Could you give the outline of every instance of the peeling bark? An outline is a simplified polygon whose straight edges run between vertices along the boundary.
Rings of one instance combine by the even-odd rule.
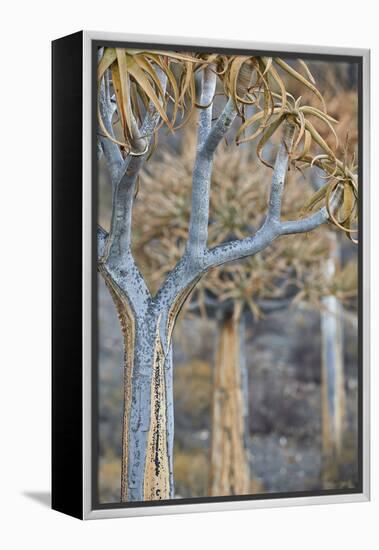
[[[124,342],[124,405],[122,439],[121,492],[121,502],[170,499],[174,497],[173,456],[174,425],[172,352],[171,339],[177,317],[184,302],[188,297],[195,283],[193,282],[177,293],[172,303],[161,296],[159,300],[151,300],[149,306],[136,312],[127,293],[117,285],[104,264],[100,262],[98,268],[112,297],[117,311]]]
[[[170,497],[170,472],[168,451],[167,428],[166,389],[165,358],[160,338],[159,326],[161,317],[158,320],[154,345],[154,355],[153,359],[150,404],[150,419],[145,463],[144,482],[144,500],[153,500],[166,499]]]
[[[250,476],[247,449],[247,440],[246,373],[244,369],[244,330],[242,318],[237,319],[230,313],[224,313],[219,322],[218,341],[215,360],[213,388],[211,454],[210,477],[209,493],[213,496],[248,494],[250,490]]]
[[[126,296],[122,293],[107,272],[104,266],[100,264],[99,271],[103,277],[115,305],[120,324],[124,342],[124,395],[123,418],[122,443],[122,456],[123,458],[121,466],[121,501],[125,502],[128,498],[128,493],[127,489],[128,483],[127,479],[128,467],[128,444],[129,442],[128,431],[132,399],[131,387],[133,378],[133,365],[135,342],[135,315]]]

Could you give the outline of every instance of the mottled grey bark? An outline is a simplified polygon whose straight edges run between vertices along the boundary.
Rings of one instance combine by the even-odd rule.
[[[98,268],[108,287],[117,309],[124,338],[125,356],[123,439],[121,501],[173,498],[174,494],[172,465],[173,431],[172,367],[172,334],[178,312],[200,278],[212,267],[257,253],[281,235],[309,231],[328,219],[326,208],[304,219],[280,222],[281,201],[287,170],[293,129],[288,125],[278,152],[272,182],[272,187],[267,216],[262,226],[255,234],[244,239],[225,243],[212,249],[207,248],[209,200],[213,157],[218,145],[230,128],[237,114],[233,100],[229,99],[217,120],[212,123],[216,76],[210,67],[203,71],[201,101],[203,108],[199,111],[198,140],[192,187],[192,205],[188,241],[185,253],[163,283],[155,296],[152,296],[134,260],[131,250],[131,223],[135,191],[138,175],[145,162],[149,143],[160,119],[153,106],[149,108],[140,132],[135,124],[133,153],[124,159],[117,145],[99,134],[99,143],[107,164],[112,184],[113,197],[111,226],[109,234],[98,228]],[[112,135],[112,119],[115,107],[109,92],[108,74],[104,76],[99,95],[99,107],[108,132]],[[163,89],[167,80],[157,69]]]
[[[131,403],[129,419],[130,425],[126,427],[129,439],[128,444],[128,469],[125,473],[127,486],[125,494],[128,500],[136,501],[143,500],[147,498],[154,499],[173,497],[173,474],[172,470],[173,432],[172,368],[171,345],[166,355],[162,354],[157,361],[156,355],[160,353],[157,343],[157,335],[160,312],[153,307],[147,309],[145,316],[137,318],[134,348],[133,368],[131,390]],[[145,472],[147,468],[152,468],[154,478],[149,485],[145,483]]]

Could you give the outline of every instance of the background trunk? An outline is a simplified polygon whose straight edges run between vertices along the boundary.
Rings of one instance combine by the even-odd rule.
[[[322,365],[321,381],[322,385],[322,433],[323,455],[323,480],[325,485],[337,481],[339,472],[339,462],[342,449],[345,418],[345,395],[344,372],[343,343],[343,308],[339,300],[334,296],[327,296],[322,299],[323,308],[321,312]],[[340,253],[338,239],[336,233],[331,233],[329,237],[332,241],[332,253],[326,265],[326,277],[331,279],[335,273],[340,260]]]
[[[211,457],[210,480],[210,492],[211,496],[245,494],[250,492],[250,479],[247,452],[247,373],[245,364],[244,343],[244,328],[242,318],[237,319],[230,313],[224,313],[219,323],[219,331],[214,370],[212,416]]]

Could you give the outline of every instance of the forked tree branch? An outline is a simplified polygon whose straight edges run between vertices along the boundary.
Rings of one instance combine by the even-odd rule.
[[[192,192],[191,213],[189,231],[189,238],[187,250],[189,255],[198,261],[203,257],[206,247],[208,234],[209,202],[213,155],[218,145],[229,129],[237,114],[233,100],[229,99],[213,127],[212,118],[213,102],[216,86],[217,76],[210,66],[203,71],[201,102],[203,107],[200,112],[198,128],[198,142],[192,182]]]
[[[132,154],[128,156],[113,192],[111,227],[106,248],[107,266],[117,265],[120,257],[130,255],[132,211],[138,175],[147,157],[149,144],[160,120],[159,114],[151,103],[139,133],[135,124],[135,150]],[[160,69],[157,69],[157,73],[160,79],[163,89],[165,89],[166,83],[166,78]]]
[[[98,234],[98,258],[109,274],[122,291],[127,292],[132,304],[138,305],[141,310],[142,304],[148,305],[151,296],[147,286],[135,263],[130,246],[133,201],[139,172],[145,162],[149,145],[154,132],[159,122],[160,117],[153,105],[150,105],[139,133],[136,123],[133,128],[135,145],[133,153],[124,160],[117,145],[113,143],[108,139],[104,139],[107,145],[112,144],[111,148],[103,147],[104,155],[106,159],[112,183],[112,208],[111,227],[109,235],[99,227]],[[157,73],[165,90],[166,78],[158,68]],[[110,113],[110,97],[104,93]],[[113,145],[118,149],[116,155]],[[115,159],[119,155],[121,162]],[[102,111],[102,116],[106,113]],[[106,82],[104,86],[106,90]]]
[[[329,219],[328,210],[324,207],[314,214],[305,218],[293,221],[278,222],[266,221],[263,225],[253,236],[238,240],[227,242],[207,251],[205,255],[205,265],[206,269],[224,264],[224,263],[237,260],[257,253],[261,251],[271,244],[277,237],[283,235],[308,232],[318,227]]]
[[[295,221],[280,221],[281,203],[285,182],[294,129],[288,124],[285,130],[284,138],[280,146],[276,159],[273,175],[267,216],[261,228],[252,236],[228,242],[206,251],[204,265],[206,269],[256,254],[268,246],[278,237],[282,235],[302,233],[308,232],[318,227],[329,219],[328,210],[324,207],[310,216]],[[331,203],[332,211],[339,207],[342,197],[342,189],[336,188]]]
[[[198,254],[197,258],[192,255],[188,249],[186,253],[168,275],[166,279],[162,284],[154,300],[164,303],[171,303],[178,294],[206,273],[211,268],[255,254],[265,249],[279,236],[294,233],[303,233],[308,232],[318,227],[330,218],[326,207],[322,208],[317,212],[299,220],[289,221],[280,221],[281,201],[284,188],[293,136],[293,129],[288,125],[285,129],[284,138],[279,148],[272,177],[272,182],[268,209],[265,221],[259,230],[253,235],[245,238],[231,241],[221,244],[211,249],[207,249],[204,239],[199,247],[199,241],[195,242],[194,251]],[[342,197],[341,190],[337,189],[334,194],[331,204],[332,211],[339,206]],[[202,151],[206,148],[208,140],[214,130],[214,126],[204,143]],[[225,122],[225,108],[223,113],[215,125],[219,124],[222,117]],[[194,176],[193,185],[200,185]],[[205,196],[209,208],[209,196]],[[231,103],[225,107],[228,111]],[[216,134],[220,135],[219,128]],[[213,137],[210,143],[214,144]],[[224,131],[228,131],[224,125]],[[208,225],[208,218],[205,219]],[[202,261],[193,261],[198,259]]]
[[[243,239],[235,240],[219,245],[206,251],[204,266],[207,269],[221,265],[227,262],[234,261],[257,253],[269,246],[279,234],[278,229],[278,224],[265,224],[252,236],[250,236]]]
[[[99,253],[106,268],[120,288],[138,299],[136,288],[140,291],[147,303],[163,304],[168,305],[185,289],[190,289],[204,273],[211,268],[255,254],[266,248],[279,236],[294,233],[302,233],[311,231],[329,219],[327,208],[323,208],[308,217],[292,221],[280,221],[282,198],[293,139],[294,127],[288,123],[285,128],[284,136],[276,157],[266,218],[261,228],[253,235],[245,238],[224,243],[212,249],[207,249],[207,243],[209,212],[209,199],[213,157],[218,145],[229,129],[237,115],[233,100],[229,99],[217,120],[212,126],[212,111],[217,78],[211,67],[207,67],[203,73],[201,100],[202,107],[199,118],[198,139],[192,186],[192,200],[188,242],[185,254],[169,274],[154,298],[151,297],[146,285],[133,260],[130,247],[132,211],[136,184],[139,172],[145,161],[147,149],[160,117],[152,105],[145,117],[140,133],[136,133],[137,155],[129,155],[122,167],[118,169],[116,184],[113,189],[113,203],[111,229],[108,237],[104,236],[104,232],[99,231]],[[337,189],[332,200],[333,208],[340,199],[342,193]],[[114,161],[104,151],[111,172]],[[159,75],[163,87],[167,86],[165,76],[160,71]]]
[[[114,283],[118,286],[120,290],[126,293],[136,315],[145,313],[151,301],[151,295],[142,275],[136,265],[131,253],[120,259],[118,265],[108,265],[104,260],[104,254],[108,238],[108,234],[101,226],[97,226],[97,245],[98,265],[102,265],[105,270],[111,277]]]

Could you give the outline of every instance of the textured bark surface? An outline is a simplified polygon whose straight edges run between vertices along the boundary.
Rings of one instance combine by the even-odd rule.
[[[144,279],[135,263],[131,249],[131,223],[138,176],[149,154],[149,144],[159,125],[160,117],[155,105],[150,103],[140,129],[134,123],[133,136],[138,154],[124,157],[118,145],[99,133],[98,154],[104,155],[112,185],[112,213],[109,233],[98,227],[98,267],[114,300],[124,337],[125,355],[125,375],[121,491],[121,502],[172,498],[174,494],[172,459],[173,441],[172,360],[171,337],[178,312],[200,278],[211,268],[258,253],[283,234],[308,232],[328,220],[328,213],[325,207],[307,217],[285,222],[280,219],[282,198],[295,127],[290,123],[286,125],[275,163],[267,215],[261,227],[251,235],[242,239],[226,242],[214,248],[207,248],[210,196],[213,156],[237,117],[237,110],[232,98],[228,99],[220,115],[214,120],[213,101],[216,88],[216,73],[210,65],[202,72],[201,95],[201,107],[199,114],[197,151],[193,171],[191,209],[188,240],[185,252],[163,282],[156,295],[152,296]],[[215,444],[224,458],[220,475],[223,494],[241,494],[249,491],[244,444],[244,408],[241,389],[241,372],[230,365],[239,365],[236,326],[227,324],[220,339],[219,360],[221,367],[215,415],[224,416],[227,423],[223,429],[225,441],[221,443],[215,434]],[[116,108],[111,96],[109,74],[100,82],[99,99],[99,110],[108,133],[114,137],[112,120]],[[166,75],[157,67],[157,75],[164,91],[167,83]],[[231,397],[225,398],[223,391],[232,393]]]
[[[103,277],[114,302],[118,316],[124,341],[124,395],[122,445],[122,454],[123,458],[121,468],[121,501],[126,502],[128,499],[128,482],[127,478],[128,468],[128,442],[129,440],[128,433],[130,413],[132,401],[131,388],[131,384],[133,377],[133,365],[135,341],[135,318],[134,313],[126,296],[120,290],[109,275],[103,265],[100,264],[98,269]]]
[[[150,399],[150,418],[147,445],[145,464],[144,481],[144,500],[157,500],[170,498],[170,478],[170,472],[167,433],[166,386],[165,359],[160,338],[159,327],[160,317],[158,321],[154,344],[154,351],[152,369],[151,394]]]
[[[218,342],[215,359],[213,388],[210,487],[210,495],[216,496],[246,494],[250,492],[250,480],[249,467],[246,444],[246,375],[244,371],[243,342],[243,328],[239,319],[235,319],[232,315],[224,315],[219,322]]]
[[[345,394],[344,371],[343,342],[343,312],[341,302],[334,296],[328,296],[322,299],[323,308],[321,315],[322,361],[321,381],[322,387],[322,433],[323,455],[323,477],[326,484],[338,478],[339,459],[342,451],[344,425],[345,421]],[[333,233],[329,237],[333,242],[333,252],[325,267],[327,278],[333,278],[339,259],[339,247],[337,235]]]
[[[196,283],[192,282],[180,291],[175,291],[173,301],[169,300],[172,292],[164,293],[155,301],[151,300],[147,308],[140,307],[139,312],[135,310],[126,292],[117,285],[104,264],[99,262],[98,269],[104,279],[116,307],[124,341],[124,402],[121,479],[121,502],[133,501],[169,499],[174,497],[173,458],[174,423],[172,353],[171,339],[178,313]]]

